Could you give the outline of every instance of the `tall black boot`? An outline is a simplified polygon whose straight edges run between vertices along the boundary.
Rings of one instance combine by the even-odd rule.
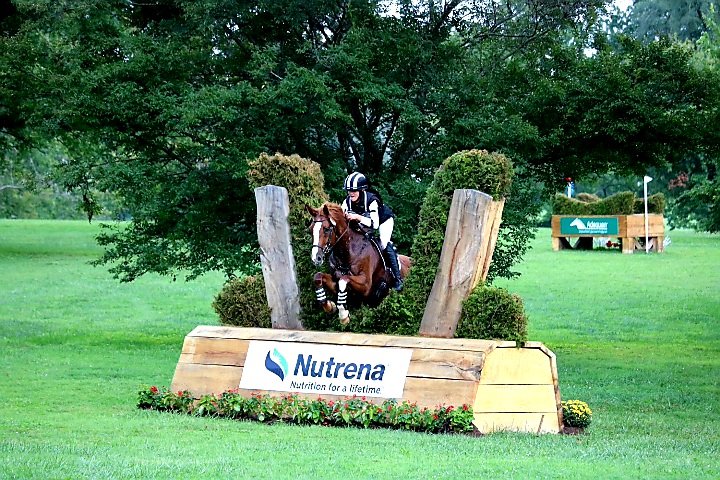
[[[386,257],[395,281],[393,288],[397,291],[401,291],[404,285],[401,277],[399,263],[397,253],[393,243],[392,242],[388,242],[385,249]]]

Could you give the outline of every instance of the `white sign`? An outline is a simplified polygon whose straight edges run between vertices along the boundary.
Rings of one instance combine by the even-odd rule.
[[[305,343],[294,343],[263,341],[250,341],[239,387],[243,389],[352,396],[361,396],[391,398],[402,398],[405,381],[412,353],[412,349],[366,347]]]

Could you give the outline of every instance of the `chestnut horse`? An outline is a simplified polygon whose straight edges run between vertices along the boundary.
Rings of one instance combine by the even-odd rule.
[[[377,243],[371,241],[354,221],[348,222],[340,205],[326,202],[318,210],[306,205],[305,208],[312,217],[309,229],[313,239],[311,254],[312,261],[319,268],[327,257],[330,273],[317,272],[314,276],[317,300],[328,314],[337,311],[341,324],[346,325],[349,321],[349,313],[347,307],[349,289],[357,301],[375,307],[387,295],[393,280],[392,275],[386,266]],[[410,257],[398,255],[402,277],[406,278],[411,262]],[[337,304],[327,299],[326,289],[337,294]]]

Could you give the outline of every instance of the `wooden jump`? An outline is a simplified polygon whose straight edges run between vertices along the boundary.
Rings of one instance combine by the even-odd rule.
[[[562,425],[562,413],[555,355],[541,343],[529,342],[522,348],[516,348],[515,342],[467,339],[445,339],[345,333],[209,326],[198,326],[186,336],[171,386],[172,391],[189,390],[196,397],[206,394],[218,394],[236,388],[241,395],[249,397],[253,394],[280,395],[294,393],[309,398],[342,399],[353,394],[338,395],[328,394],[312,381],[310,389],[294,389],[292,385],[300,385],[290,374],[281,382],[262,364],[249,366],[255,370],[246,372],[246,358],[250,347],[270,352],[274,347],[283,352],[283,346],[333,349],[335,359],[341,360],[343,349],[369,348],[368,355],[381,363],[385,349],[410,352],[410,356],[402,396],[393,398],[399,401],[415,402],[421,407],[453,406],[470,405],[474,413],[474,424],[482,434],[502,430],[542,433],[559,433]],[[275,390],[245,389],[240,387],[244,374],[255,376],[263,375],[273,378],[278,386]],[[375,396],[366,399],[380,403],[389,397]],[[286,354],[291,371],[296,359]]]
[[[478,282],[486,278],[496,241],[504,203],[476,190],[455,190],[438,272],[422,321],[419,337],[304,331],[297,318],[297,287],[287,278],[295,278],[287,224],[288,196],[278,187],[256,189],[258,209],[267,219],[258,222],[267,299],[273,313],[271,329],[199,326],[186,336],[171,386],[173,391],[188,390],[196,397],[237,389],[241,395],[264,394],[279,395],[295,393],[311,398],[341,399],[354,394],[379,402],[389,399],[414,402],[423,407],[471,405],[475,427],[483,433],[505,430],[538,433],[560,433],[562,426],[562,412],[555,355],[541,343],[529,342],[519,349],[514,342],[453,338],[460,315],[462,302]],[[285,238],[284,245],[275,245],[278,238]]]
[[[618,238],[623,254],[631,254],[638,250],[644,251],[645,227],[644,214],[629,215],[586,216],[558,215],[553,215],[551,220],[552,232],[551,236],[553,250],[576,249],[589,250],[593,248],[593,238],[600,237]],[[660,253],[664,251],[664,217],[660,214],[649,214],[648,219],[648,239],[649,251]]]

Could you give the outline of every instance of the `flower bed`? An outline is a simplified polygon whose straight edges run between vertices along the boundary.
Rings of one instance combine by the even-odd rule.
[[[188,391],[173,392],[165,388],[152,386],[138,391],[138,408],[205,416],[222,417],[240,420],[252,420],[262,422],[275,422],[280,421],[291,424],[400,429],[431,433],[473,433],[473,411],[467,403],[457,408],[453,406],[439,406],[433,409],[419,407],[414,403],[387,400],[380,404],[370,402],[364,397],[349,397],[338,401],[326,400],[319,397],[315,400],[306,399],[293,394],[280,397],[265,395],[253,395],[249,398],[242,397],[237,391],[230,390],[218,395],[204,395],[195,401]]]

